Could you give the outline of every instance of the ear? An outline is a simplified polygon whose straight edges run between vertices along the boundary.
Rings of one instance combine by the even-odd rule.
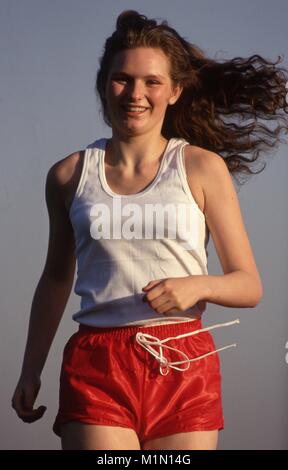
[[[176,103],[176,102],[179,98],[183,90],[183,87],[179,86],[181,85],[177,85],[173,90],[172,94],[169,99],[168,102],[169,105],[172,105]]]

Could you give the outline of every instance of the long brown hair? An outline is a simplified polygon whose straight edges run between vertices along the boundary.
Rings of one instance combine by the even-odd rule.
[[[173,86],[180,84],[183,88],[182,94],[175,104],[167,107],[161,134],[168,139],[174,137],[184,138],[192,145],[196,145],[219,154],[225,161],[230,172],[234,177],[259,173],[266,167],[266,161],[259,171],[252,171],[252,164],[270,149],[283,142],[280,138],[281,130],[288,131],[288,103],[285,87],[288,82],[288,74],[286,68],[275,66],[281,61],[281,55],[274,63],[256,54],[247,58],[237,57],[230,60],[218,61],[207,57],[199,47],[188,42],[164,21],[158,25],[156,19],[150,19],[134,10],[126,10],[119,15],[116,22],[116,29],[106,41],[103,54],[99,61],[100,67],[97,73],[95,89],[101,101],[103,118],[107,125],[111,127],[105,99],[105,91],[108,74],[114,56],[121,50],[142,47],[161,48],[170,61],[170,76]],[[276,129],[271,129],[258,119],[265,121],[277,121]]]

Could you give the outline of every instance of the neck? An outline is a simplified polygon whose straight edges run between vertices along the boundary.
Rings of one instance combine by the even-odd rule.
[[[139,136],[130,138],[120,139],[113,136],[107,143],[105,154],[105,159],[108,164],[112,166],[117,166],[129,169],[137,168],[157,162],[166,149],[168,142],[162,135],[159,135],[158,139],[148,140],[146,136]]]

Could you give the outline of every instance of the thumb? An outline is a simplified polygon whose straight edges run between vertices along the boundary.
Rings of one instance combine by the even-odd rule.
[[[163,280],[161,279],[159,280],[155,280],[151,281],[142,288],[143,291],[144,289],[144,291],[151,288],[155,285],[161,282]]]
[[[35,399],[34,395],[32,390],[28,390],[24,395],[24,397],[23,404],[26,409],[33,409],[33,407]]]
[[[47,409],[47,407],[42,405],[38,407],[37,410],[40,416],[42,417],[46,411]]]

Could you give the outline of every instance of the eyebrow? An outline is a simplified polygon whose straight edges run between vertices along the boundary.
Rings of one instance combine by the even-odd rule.
[[[165,77],[159,74],[160,75],[151,74],[146,76],[143,78],[148,78],[165,79]],[[119,71],[115,71],[111,73],[112,77],[114,75],[121,75],[129,77],[131,77],[130,75],[124,72]]]

